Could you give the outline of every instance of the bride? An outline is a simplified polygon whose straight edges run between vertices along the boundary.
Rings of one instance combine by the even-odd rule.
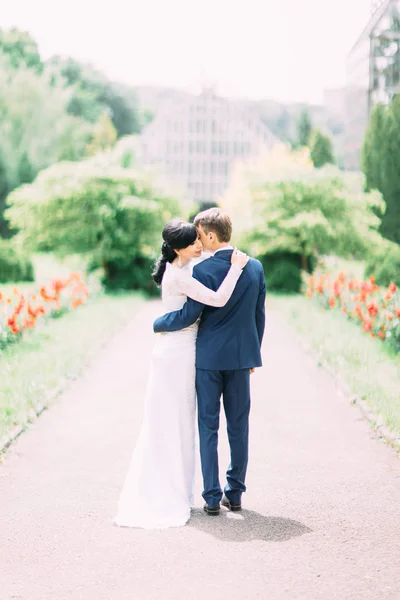
[[[143,423],[119,500],[118,511],[113,523],[120,526],[148,528],[164,528],[184,525],[190,519],[190,509],[193,505],[193,491],[195,463],[195,346],[198,323],[183,330],[158,334],[153,352],[145,403]],[[162,300],[164,313],[180,309],[189,297],[201,303],[215,307],[222,307],[227,303],[248,260],[248,256],[237,250],[233,252],[229,272],[217,291],[210,290],[191,276],[191,261],[202,256],[202,245],[196,229],[192,224],[174,218],[165,226],[162,233],[163,241],[160,257],[156,264],[152,279],[162,288]]]

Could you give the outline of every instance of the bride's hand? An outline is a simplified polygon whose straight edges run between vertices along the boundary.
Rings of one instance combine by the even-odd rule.
[[[231,256],[231,262],[232,264],[236,264],[240,269],[243,269],[246,265],[249,260],[249,258],[246,254],[235,248]]]

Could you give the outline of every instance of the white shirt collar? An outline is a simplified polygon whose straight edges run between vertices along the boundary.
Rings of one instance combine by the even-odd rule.
[[[229,250],[233,250],[233,248],[229,243],[228,245],[219,248],[214,252],[214,256],[217,252]]]

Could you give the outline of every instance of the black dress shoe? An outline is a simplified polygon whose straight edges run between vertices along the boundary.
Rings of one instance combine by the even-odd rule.
[[[219,502],[217,505],[210,506],[210,505],[206,503],[203,508],[206,513],[211,516],[218,516],[220,512],[220,506]]]
[[[221,501],[221,504],[233,512],[242,510],[242,504],[240,503],[231,503],[229,499],[224,495]]]

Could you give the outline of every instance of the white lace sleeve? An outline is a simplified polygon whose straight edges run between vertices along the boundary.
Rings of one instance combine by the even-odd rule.
[[[231,265],[230,269],[217,291],[213,291],[188,274],[187,277],[183,277],[179,279],[178,284],[180,292],[193,299],[203,304],[215,307],[223,307],[227,303],[231,296],[238,280],[242,272],[240,268],[235,265]]]

